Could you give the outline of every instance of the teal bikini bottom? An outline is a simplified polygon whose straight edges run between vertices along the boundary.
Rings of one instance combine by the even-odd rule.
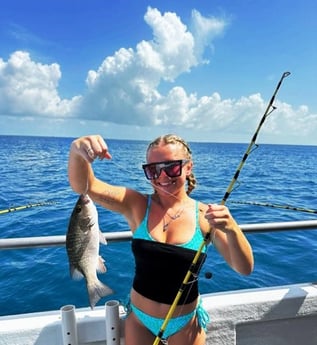
[[[198,320],[199,325],[206,331],[207,325],[209,321],[209,316],[206,310],[202,306],[200,300],[199,303],[195,310],[187,314],[176,317],[170,319],[164,331],[162,339],[166,339],[174,334],[178,332],[187,325],[190,320],[196,315]],[[132,311],[143,325],[156,337],[159,333],[164,321],[164,318],[157,318],[145,313],[136,307],[129,301],[127,308],[128,314]]]

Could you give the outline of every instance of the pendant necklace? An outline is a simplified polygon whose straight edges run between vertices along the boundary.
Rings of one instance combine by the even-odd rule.
[[[184,207],[183,207],[174,215],[170,215],[167,211],[166,214],[170,219],[170,220],[166,222],[165,219],[165,214],[163,217],[163,231],[165,232],[167,229],[170,223],[175,220],[179,218],[183,212],[184,211]]]

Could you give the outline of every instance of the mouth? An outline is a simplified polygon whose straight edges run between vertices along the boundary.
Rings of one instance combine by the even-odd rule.
[[[81,199],[84,204],[88,204],[90,202],[90,198],[89,198],[88,194],[82,194],[81,197]]]
[[[170,180],[171,181],[156,182],[156,186],[157,185],[161,187],[168,187],[172,185],[175,185],[176,183],[176,181]]]

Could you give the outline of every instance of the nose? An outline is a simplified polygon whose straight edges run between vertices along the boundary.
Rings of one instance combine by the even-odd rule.
[[[158,179],[162,178],[160,177],[166,178],[167,176],[168,179],[172,179],[166,174],[165,169],[161,169],[160,175],[159,175]]]

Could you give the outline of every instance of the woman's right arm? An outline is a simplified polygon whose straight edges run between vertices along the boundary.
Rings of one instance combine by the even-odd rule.
[[[103,159],[111,159],[111,154],[109,153],[107,145],[100,135],[92,135],[78,138],[72,142],[69,156],[68,171],[69,182],[73,190],[80,194],[89,194],[92,199],[106,208],[124,215],[131,223],[136,217],[136,213],[138,213],[133,206],[135,206],[137,200],[143,201],[144,197],[143,195],[135,191],[122,186],[115,186],[105,182],[95,177],[94,172],[91,165],[96,158]]]
[[[79,138],[73,141],[71,145],[69,157],[68,170],[69,182],[74,191],[80,194],[87,193],[91,189],[91,185],[93,185],[95,177],[91,165],[95,158],[104,159],[104,158],[111,159],[111,155],[108,151],[108,147],[102,137],[98,135],[92,135]]]

